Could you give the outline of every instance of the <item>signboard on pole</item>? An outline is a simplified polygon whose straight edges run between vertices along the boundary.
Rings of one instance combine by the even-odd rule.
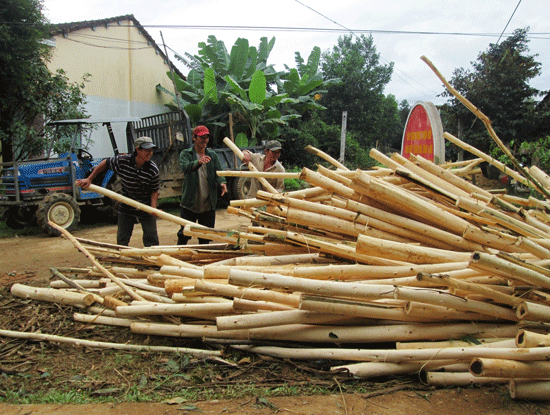
[[[409,160],[411,154],[419,155],[437,164],[442,164],[445,160],[445,144],[443,134],[443,129],[438,110],[432,102],[417,102],[410,111],[403,136],[401,155]]]

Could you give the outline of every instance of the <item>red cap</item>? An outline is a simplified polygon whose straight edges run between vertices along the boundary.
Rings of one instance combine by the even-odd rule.
[[[203,125],[198,125],[200,126],[196,126],[193,130],[193,135],[201,136],[205,135],[209,135],[210,133],[207,127]]]

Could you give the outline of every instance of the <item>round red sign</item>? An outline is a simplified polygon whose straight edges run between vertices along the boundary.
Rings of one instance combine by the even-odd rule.
[[[419,102],[414,105],[409,114],[403,137],[401,155],[409,160],[411,154],[419,155],[438,164],[444,162],[444,142],[442,126],[438,111],[434,104],[430,102]]]

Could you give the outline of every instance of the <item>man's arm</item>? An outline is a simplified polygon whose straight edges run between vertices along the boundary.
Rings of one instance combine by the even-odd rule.
[[[87,189],[90,185],[95,177],[97,176],[107,168],[107,159],[103,159],[94,169],[88,177],[84,179],[80,179],[75,182],[76,186],[78,186],[84,189]]]

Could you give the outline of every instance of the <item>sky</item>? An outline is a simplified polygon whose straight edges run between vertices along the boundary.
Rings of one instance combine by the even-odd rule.
[[[371,35],[382,64],[395,63],[392,79],[385,89],[385,94],[393,94],[398,102],[406,99],[411,105],[419,101],[430,101],[436,104],[445,103],[446,99],[437,96],[444,91],[444,86],[431,69],[420,58],[425,55],[448,81],[456,68],[471,69],[480,52],[486,51],[491,43],[502,41],[518,28],[528,28],[529,50],[541,64],[542,74],[531,82],[532,86],[542,91],[550,90],[550,8],[546,0],[312,0],[282,0],[274,1],[250,0],[161,0],[156,2],[140,0],[88,0],[80,2],[73,0],[44,0],[44,14],[52,24],[101,19],[130,14],[134,16],[162,48],[164,42],[175,65],[186,75],[189,70],[176,60],[171,52],[197,54],[199,42],[206,42],[210,34],[224,42],[229,52],[238,37],[249,39],[249,45],[258,47],[261,37],[276,38],[275,44],[268,60],[278,70],[295,67],[295,52],[299,52],[305,61],[315,46],[326,52],[336,45],[339,37],[350,33]]]

